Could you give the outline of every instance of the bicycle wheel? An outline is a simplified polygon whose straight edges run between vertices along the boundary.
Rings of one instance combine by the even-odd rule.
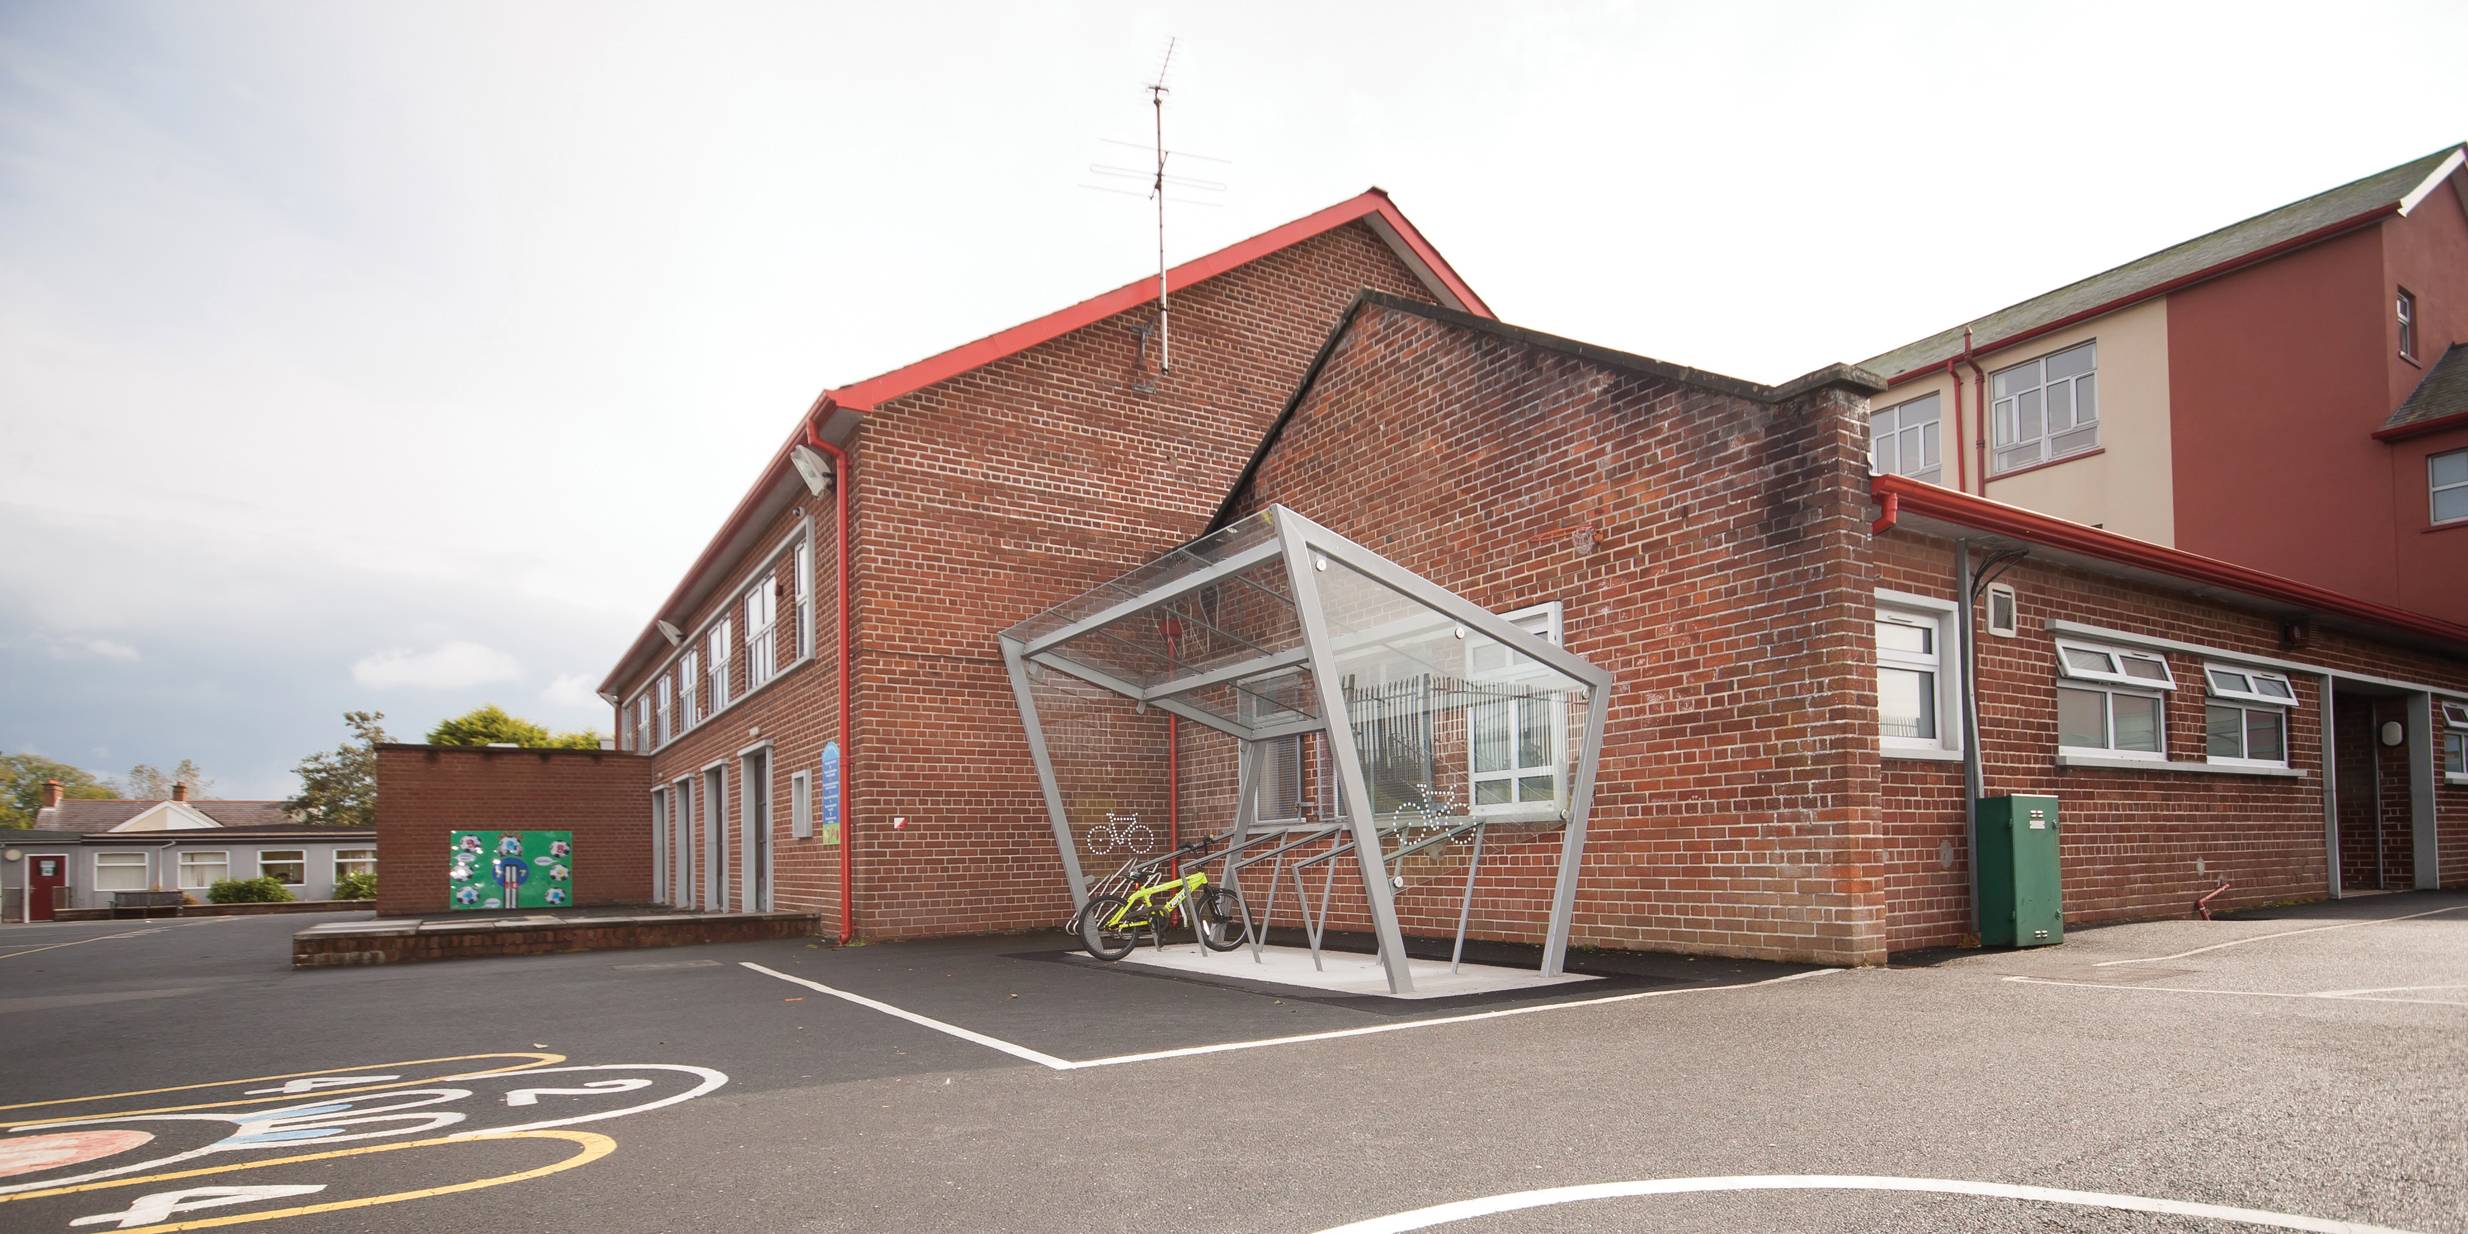
[[[1120,896],[1107,895],[1093,898],[1080,918],[1079,933],[1085,948],[1092,957],[1108,961],[1120,960],[1131,952],[1136,944],[1137,934],[1130,927],[1107,924],[1126,904]]]
[[[1239,894],[1218,886],[1209,886],[1202,891],[1192,912],[1199,941],[1209,950],[1223,952],[1235,950],[1244,944],[1248,931],[1247,912]]]
[[[1146,854],[1155,846],[1155,832],[1144,823],[1131,823],[1121,831],[1121,841],[1127,852],[1135,854]]]

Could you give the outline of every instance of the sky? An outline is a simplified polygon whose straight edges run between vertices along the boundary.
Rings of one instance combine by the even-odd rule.
[[[0,752],[34,751],[106,774],[195,758],[222,797],[284,796],[299,758],[342,740],[344,710],[378,708],[398,738],[488,701],[558,728],[610,726],[592,691],[815,395],[1154,272],[1153,219],[1140,199],[1088,190],[1091,163],[1137,164],[1152,121],[1143,89],[1172,37],[1167,145],[1224,161],[1186,166],[1228,185],[1169,218],[1169,257],[1189,258],[1380,185],[1506,321],[1762,382],[1862,358],[2207,230],[2468,138],[2467,8],[2456,4],[2236,5],[1467,4],[1015,5],[0,2]]]

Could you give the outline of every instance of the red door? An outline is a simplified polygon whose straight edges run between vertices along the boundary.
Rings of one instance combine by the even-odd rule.
[[[67,883],[67,859],[60,855],[31,855],[27,858],[28,902],[30,919],[36,921],[48,921],[53,919],[53,888],[65,887]]]

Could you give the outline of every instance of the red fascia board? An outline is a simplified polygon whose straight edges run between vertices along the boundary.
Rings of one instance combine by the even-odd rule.
[[[649,622],[599,686],[601,692],[617,691],[626,668],[656,641],[666,641],[657,631],[657,620],[679,604],[695,580],[710,567],[788,465],[789,453],[807,427],[832,406],[866,414],[891,400],[977,369],[1154,299],[1158,290],[1157,279],[1145,278],[1071,306],[873,378],[821,393]],[[1470,314],[1497,319],[1380,188],[1374,187],[1354,197],[1170,269],[1165,280],[1169,292],[1183,289],[1352,222],[1379,217]]]
[[[1970,355],[1984,356],[2112,312],[2259,263],[2336,236],[2399,213],[2399,204],[2393,202],[2161,283],[2123,295],[2079,312],[1971,347]],[[1939,371],[1945,363],[1943,358],[1887,378],[1888,389]]]
[[[2430,419],[2375,430],[2371,435],[2374,439],[2387,442],[2411,438],[2458,428],[2468,428],[2468,410]]]
[[[2343,594],[2251,568],[2155,544],[1904,477],[1883,475],[1872,478],[1871,493],[1881,504],[1891,499],[1902,514],[1930,517],[2119,564],[2147,570],[2317,612],[2340,615],[2468,647],[2468,627]]]

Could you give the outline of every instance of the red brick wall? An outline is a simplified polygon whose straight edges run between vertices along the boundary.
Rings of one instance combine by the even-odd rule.
[[[641,904],[651,900],[649,813],[650,760],[639,756],[608,751],[518,750],[394,744],[379,747],[377,825],[381,867],[377,911],[388,916],[449,912],[450,833],[457,830],[562,830],[574,832],[575,905]]]
[[[2224,877],[2235,884],[2214,908],[2323,897],[2328,889],[2319,677],[2290,673],[2300,701],[2289,720],[2290,765],[2305,773],[2302,779],[2160,770],[2121,770],[2057,767],[2055,638],[2045,623],[2062,620],[2455,689],[2468,687],[2468,663],[2320,630],[2305,648],[2284,648],[2279,620],[2136,584],[2026,561],[1999,578],[2018,592],[2018,634],[2006,639],[1975,629],[1985,790],[1989,794],[2048,794],[2060,798],[2066,919],[2073,924],[2183,915]],[[1961,943],[1973,934],[1959,763],[1883,759],[1883,821],[1890,946],[1896,950]],[[1898,531],[1873,541],[1879,586],[1951,600],[1954,555],[1949,544]],[[2165,705],[2166,746],[2171,761],[2204,761],[2203,656],[2167,653],[2178,686]],[[2468,876],[2468,788],[2436,789],[2445,868]],[[2406,780],[2397,778],[2385,790],[2398,798],[2394,844],[2407,845]],[[2338,730],[2353,736],[2344,708]]]
[[[1566,647],[1617,675],[1575,916],[1576,943],[1867,964],[1884,957],[1884,912],[1875,869],[1874,681],[1865,669],[1869,591],[1858,550],[1864,522],[1864,401],[1831,389],[1782,406],[1382,307],[1367,305],[1263,466],[1250,503],[1280,502],[1495,612],[1559,600]],[[1559,844],[1555,832],[1495,836],[1478,876],[1473,933],[1483,937],[1538,938]],[[1462,859],[1440,857],[1399,905],[1409,933],[1453,931]]]
[[[1364,288],[1422,297],[1420,284],[1364,224],[1334,230],[1175,294],[1172,373],[1158,376],[1144,338],[1154,307],[1134,309],[879,408],[859,428],[852,446],[854,741],[845,752],[859,932],[872,939],[1055,926],[1068,914],[1068,897],[995,634],[1197,534],[1347,304]],[[737,903],[742,802],[738,751],[761,741],[772,750],[775,907],[839,914],[838,849],[789,837],[789,772],[815,769],[835,726],[832,499],[809,500],[817,537],[816,657],[652,756],[654,781],[668,782],[718,760],[728,768],[729,895]],[[1164,735],[1158,717],[1120,717],[1094,750],[1112,749],[1113,799],[1164,833]],[[748,559],[728,565],[732,590],[709,602],[689,630],[734,598]],[[796,524],[792,511],[755,542],[766,552]],[[626,684],[628,700],[653,673]]]

